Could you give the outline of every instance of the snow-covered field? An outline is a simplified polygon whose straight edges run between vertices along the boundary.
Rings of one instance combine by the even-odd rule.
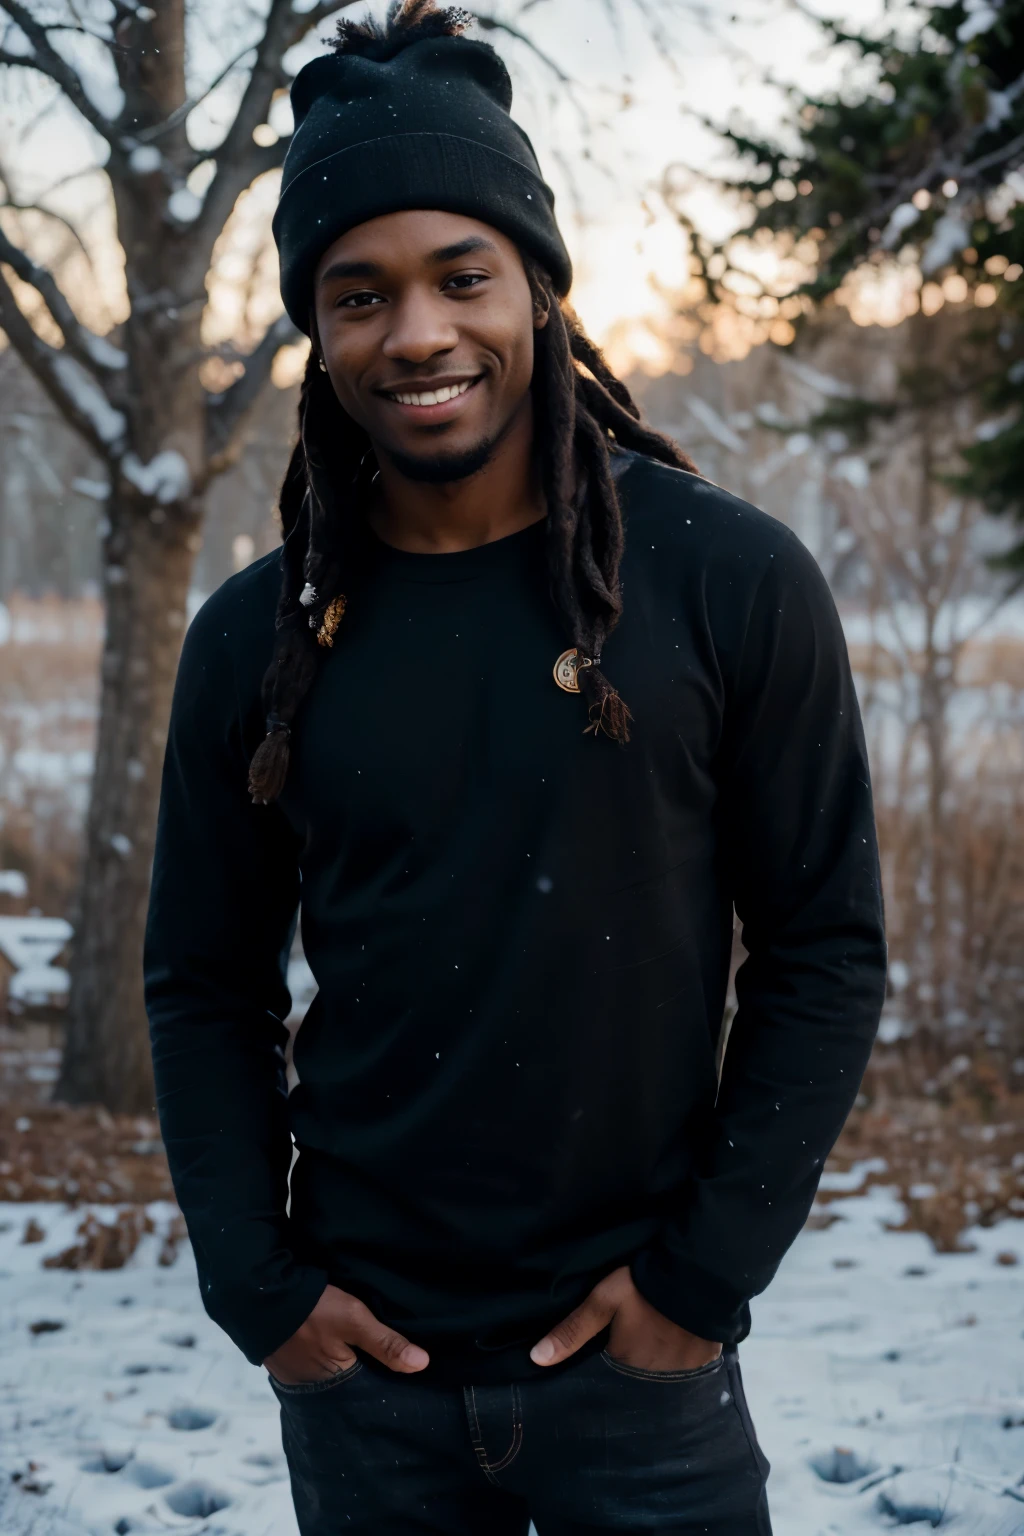
[[[877,1187],[831,1206],[842,1218],[827,1230],[804,1231],[768,1294],[755,1304],[754,1333],[741,1351],[748,1394],[763,1446],[774,1466],[769,1486],[776,1536],[866,1536],[899,1526],[955,1532],[959,1536],[1024,1536],[1024,1270],[1007,1262],[1007,1254],[1024,1255],[1024,1223],[971,1232],[975,1253],[937,1256],[923,1235],[885,1231],[902,1213],[891,1192]],[[295,1536],[285,1468],[279,1445],[276,1402],[262,1372],[247,1365],[202,1313],[187,1246],[171,1268],[158,1268],[159,1233],[145,1238],[128,1268],[101,1274],[42,1269],[41,1258],[70,1246],[81,1215],[50,1205],[0,1205],[0,1529],[8,1536],[85,1536],[176,1531],[214,1536]],[[20,1240],[31,1217],[47,1232],[44,1241],[26,1245]],[[170,1208],[152,1207],[158,1228],[170,1218]],[[33,1333],[40,1322],[62,1326]]]

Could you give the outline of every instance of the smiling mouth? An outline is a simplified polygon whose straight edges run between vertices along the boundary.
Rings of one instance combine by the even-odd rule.
[[[441,404],[465,394],[469,389],[479,382],[481,375],[475,378],[464,380],[454,384],[441,386],[434,389],[415,392],[407,391],[383,391],[386,397],[400,404],[425,407]]]

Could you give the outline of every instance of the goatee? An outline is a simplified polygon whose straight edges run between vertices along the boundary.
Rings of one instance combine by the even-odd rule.
[[[459,452],[438,451],[432,454],[412,455],[388,448],[385,455],[402,476],[410,480],[423,483],[442,484],[459,481],[479,472],[490,460],[497,444],[495,438],[486,438],[473,447]]]

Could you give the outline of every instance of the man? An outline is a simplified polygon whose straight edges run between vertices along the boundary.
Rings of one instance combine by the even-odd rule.
[[[563,301],[572,273],[529,142],[508,116],[512,89],[494,52],[460,35],[466,16],[414,2],[378,29],[342,22],[335,52],[304,67],[291,90],[297,120],[275,223],[287,310],[312,338],[296,447],[281,494],[283,548],[228,580],[197,613],[183,647],[167,750],[144,964],[161,1122],[208,1312],[270,1377],[279,1401],[301,1535],[418,1533],[571,1536],[611,1529],[730,1536],[767,1533],[766,1466],[745,1405],[736,1354],[750,1311],[806,1217],[823,1163],[855,1096],[881,1009],[885,954],[865,745],[840,624],[818,567],[786,528],[699,478],[677,447],[651,430]],[[319,988],[294,1045],[298,1086],[284,1093],[285,966],[301,904],[303,946]],[[719,1085],[717,1067],[736,905],[748,954]]]

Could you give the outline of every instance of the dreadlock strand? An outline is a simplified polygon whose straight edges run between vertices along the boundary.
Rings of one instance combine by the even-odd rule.
[[[593,489],[580,509],[578,545],[580,565],[592,596],[600,601],[603,611],[595,616],[591,632],[591,665],[578,668],[577,682],[587,707],[589,722],[584,733],[603,734],[623,745],[630,739],[631,712],[598,664],[605,639],[617,623],[622,611],[619,570],[624,547],[624,535],[614,482],[611,474],[607,435],[582,404],[577,411],[577,454],[588,466],[588,482]]]
[[[636,420],[640,419],[640,411],[625,383],[613,373],[601,349],[587,335],[574,311],[563,302],[572,355],[589,370],[612,398]]]
[[[307,623],[317,634],[321,644],[330,644],[345,601],[341,586],[344,563],[344,534],[347,524],[339,500],[339,490],[352,475],[346,475],[346,457],[345,428],[346,416],[340,409],[328,376],[317,367],[311,380],[302,426],[302,437],[312,509],[305,563],[305,578],[313,592],[308,607]],[[333,622],[324,639],[325,623],[330,611]]]
[[[618,507],[618,500],[611,468],[611,459],[607,434],[581,400],[577,408],[577,423],[578,455],[587,467],[588,479],[596,488],[594,495],[588,499],[588,525],[590,504],[599,508]],[[622,517],[618,516],[604,516],[592,531],[598,537],[600,571],[607,591],[607,599],[616,621],[621,611],[618,581],[618,573],[625,545]]]
[[[309,498],[301,494],[291,533],[282,548],[281,558],[283,577],[276,618],[273,657],[263,679],[262,693],[266,714],[266,735],[257,747],[249,766],[248,789],[256,803],[268,803],[277,797],[283,787],[289,766],[291,721],[293,717],[292,697],[307,672],[309,645],[302,631],[303,615],[299,600],[302,584],[302,558],[299,550],[306,543]]]
[[[575,464],[573,458],[576,401],[568,339],[557,303],[552,301],[551,285],[545,286],[538,268],[531,272],[531,285],[537,305],[548,312],[548,323],[536,333],[535,379],[538,458],[547,507],[549,585],[554,602],[566,619],[576,641],[578,607],[572,569],[577,517]]]
[[[620,744],[626,744],[630,739],[631,712],[615,688],[597,666],[579,668],[578,683],[588,708],[589,725],[584,729],[584,734],[603,734]]]
[[[537,335],[538,432],[541,442],[541,461],[548,498],[550,586],[581,658],[575,677],[588,708],[588,730],[623,743],[629,739],[630,711],[599,666],[602,645],[621,612],[618,571],[624,544],[621,511],[610,469],[610,442],[606,431],[586,408],[581,386],[585,378],[574,365],[570,326],[549,277],[535,262],[526,263],[535,304],[547,313],[547,323]],[[621,416],[628,414],[601,385],[602,394]],[[572,394],[572,410],[565,409],[564,395]]]
[[[280,500],[281,521],[285,536],[281,554],[282,584],[277,607],[274,650],[260,689],[266,711],[266,735],[254,753],[249,768],[249,792],[256,803],[268,804],[282,792],[289,768],[291,728],[297,713],[318,672],[319,650],[302,597],[313,572],[322,582],[318,530],[329,521],[323,498],[325,478],[311,463],[319,464],[319,444],[323,441],[321,420],[323,398],[318,356],[311,350],[300,393],[298,440],[283,482]],[[339,593],[317,589],[317,605],[327,609]]]

